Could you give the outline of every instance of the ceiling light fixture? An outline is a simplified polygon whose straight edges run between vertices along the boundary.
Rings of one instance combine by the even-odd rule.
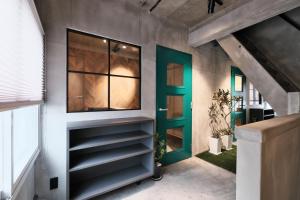
[[[151,13],[158,5],[162,0],[157,0],[155,4],[150,8],[149,13]]]
[[[124,49],[128,48],[124,45],[121,47]]]
[[[102,40],[104,41],[102,42],[107,43],[107,40],[105,39]]]
[[[221,6],[223,5],[223,0],[208,0],[208,13],[210,14],[214,13],[215,3],[216,3]]]

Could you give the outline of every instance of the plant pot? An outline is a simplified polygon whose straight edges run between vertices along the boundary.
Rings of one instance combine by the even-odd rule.
[[[221,154],[221,139],[219,138],[214,138],[210,137],[209,140],[209,148],[210,148],[209,152],[213,154],[217,155]]]
[[[152,176],[152,180],[156,181],[160,181],[163,177],[162,172],[162,164],[158,162],[156,162],[154,166],[154,175]]]
[[[222,147],[223,149],[228,150],[232,149],[232,147],[233,135],[223,135],[222,137],[221,135]]]

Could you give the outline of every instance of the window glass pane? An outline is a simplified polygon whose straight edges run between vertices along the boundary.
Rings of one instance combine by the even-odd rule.
[[[259,101],[259,93],[255,88],[255,95],[254,99],[257,101]]]
[[[132,78],[128,78],[111,76],[110,81],[110,105],[111,109],[139,109],[140,107],[140,80],[138,79]]]
[[[167,140],[166,144],[167,152],[170,152],[183,147],[183,128],[181,127],[179,128],[166,129],[168,130],[166,132],[167,136]]]
[[[139,48],[126,44],[125,44],[118,42],[111,42],[110,45],[110,59],[111,57],[110,64],[110,73],[114,75],[118,75],[134,77],[140,77],[140,70],[139,72],[140,64],[140,52]]]
[[[243,90],[243,85],[242,76],[238,75],[235,75],[235,91],[240,92],[244,91]]]
[[[167,114],[167,119],[169,119],[181,117],[183,116],[183,96],[167,96],[167,109],[168,107]]]
[[[108,40],[81,34],[72,32],[68,32],[68,70],[90,72],[108,74]]]
[[[249,90],[249,101],[253,101],[254,100],[253,96],[254,98],[253,90]]]
[[[23,170],[34,154],[38,147],[38,141],[39,135],[38,137],[39,127],[39,106],[33,106],[29,107],[21,108],[13,111],[13,178],[14,182],[15,182]]]
[[[235,106],[234,111],[239,112],[241,112],[243,108],[243,97],[241,96],[239,96],[240,100],[239,101],[235,101]]]
[[[182,86],[183,84],[183,69],[184,69],[182,64],[179,64],[171,63],[167,65],[167,85],[170,86]]]
[[[254,88],[252,83],[249,83],[249,90],[253,90]]]
[[[108,76],[104,75],[96,75],[77,73],[69,73],[68,98],[68,112],[84,111],[107,110],[108,108]]]

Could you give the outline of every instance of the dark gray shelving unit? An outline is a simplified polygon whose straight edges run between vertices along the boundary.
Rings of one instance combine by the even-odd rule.
[[[250,108],[250,118],[249,122],[251,123],[260,121],[274,118],[275,116],[274,110],[272,109],[253,108]]]
[[[74,122],[68,123],[67,133],[68,135],[68,193],[67,199],[89,199],[113,190],[149,177],[153,175],[154,158],[153,145],[154,122],[153,119],[142,117],[137,117],[133,118],[127,118],[107,120]]]

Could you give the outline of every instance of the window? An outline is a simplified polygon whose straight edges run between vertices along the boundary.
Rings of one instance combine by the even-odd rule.
[[[67,31],[68,38],[67,69],[68,73],[67,84],[68,91],[67,92],[67,112],[107,111],[112,110],[133,110],[140,109],[141,72],[140,59],[141,47],[130,44],[72,30]]]
[[[13,182],[15,183],[28,163],[28,162],[37,150],[38,149],[39,129],[39,106],[31,106],[17,109],[13,111],[12,120],[13,129],[12,130],[12,136],[13,158]]]
[[[39,123],[40,119],[39,110],[40,105],[43,101],[44,93],[44,34],[33,0],[9,0],[0,6],[0,26],[5,28],[0,33],[0,116],[0,193],[3,192],[2,198],[9,199],[13,196],[16,196],[26,177],[27,172],[31,169],[38,154],[39,150]]]
[[[39,150],[39,105],[38,105],[15,109],[8,111],[0,112],[0,142],[1,147],[0,154],[0,173],[1,183],[0,187],[5,188],[14,192],[20,181],[23,177],[27,168],[31,163],[32,160],[36,158]]]
[[[235,92],[243,92],[243,76],[239,75],[235,75]]]
[[[249,105],[258,105],[262,104],[262,97],[260,93],[259,93],[257,89],[255,89],[252,83],[249,83]]]

